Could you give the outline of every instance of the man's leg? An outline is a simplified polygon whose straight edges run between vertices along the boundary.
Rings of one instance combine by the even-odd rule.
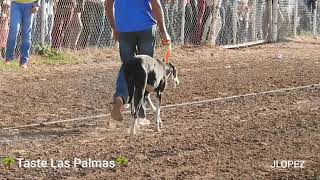
[[[105,15],[103,3],[94,3],[94,8],[95,6],[93,13],[93,22],[94,22],[92,26],[92,30],[90,40],[92,46],[97,47],[103,30],[104,22],[104,13]]]
[[[22,5],[25,7],[23,8],[22,23],[22,29],[21,31],[22,37],[21,52],[20,65],[26,65],[28,62],[30,56],[31,40],[32,25],[32,21],[34,16],[34,14],[31,14],[32,8],[32,3],[27,3]]]
[[[90,34],[90,26],[92,26],[91,22],[92,22],[91,16],[92,10],[90,4],[90,2],[85,2],[84,7],[86,7],[84,10],[81,15],[81,19],[83,26],[82,32],[81,33],[79,37],[79,39],[77,45],[79,49],[83,49],[87,47],[88,45],[88,38]]]
[[[51,13],[49,13],[47,17],[47,26],[46,39],[47,43],[51,46],[52,46],[52,37],[54,18],[53,12]]]
[[[14,53],[17,41],[17,37],[20,27],[21,22],[22,14],[20,10],[20,4],[16,3],[17,2],[12,2],[10,16],[10,22],[9,33],[7,42],[6,57],[6,62],[8,62],[13,61],[14,57]]]
[[[116,85],[116,91],[114,95],[114,102],[113,107],[111,112],[111,116],[113,119],[121,121],[123,118],[121,112],[122,106],[127,102],[128,94],[127,84],[125,78],[123,70],[123,66],[121,66],[117,80]],[[134,55],[136,47],[136,39],[135,34],[137,33],[132,32],[129,33],[120,33],[119,42],[120,55],[122,63],[126,62],[126,61],[131,59]]]

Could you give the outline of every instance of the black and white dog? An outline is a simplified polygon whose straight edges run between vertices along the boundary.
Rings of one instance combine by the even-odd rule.
[[[173,81],[175,87],[179,82],[177,75],[177,71],[175,67],[170,63],[167,64],[162,61],[152,57],[145,55],[136,55],[130,60],[123,64],[124,72],[125,76],[128,86],[129,99],[128,103],[131,104],[131,113],[133,117],[131,124],[130,134],[135,136],[137,127],[137,114],[142,106],[143,101],[147,100],[151,107],[155,111],[155,115],[156,125],[155,130],[156,132],[160,131],[160,127],[161,121],[160,115],[161,95],[164,90],[169,78]],[[150,99],[150,93],[155,91],[156,95],[156,106],[155,108]]]

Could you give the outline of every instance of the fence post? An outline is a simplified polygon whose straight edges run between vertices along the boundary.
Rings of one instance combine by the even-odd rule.
[[[217,33],[218,33],[220,32],[216,32],[216,26],[218,22],[217,23],[218,18],[219,8],[220,8],[218,4],[220,3],[219,1],[215,1],[213,6],[212,13],[212,22],[211,29],[209,37],[209,41],[212,46],[215,46],[216,45]]]
[[[182,12],[181,27],[181,43],[184,44],[185,30],[185,12],[186,4],[186,0],[183,0],[182,5]]]
[[[316,36],[317,34],[317,1],[315,1],[315,6],[313,12],[313,36]]]
[[[233,44],[234,44],[238,43],[236,42],[237,38],[237,34],[238,28],[237,29],[238,14],[237,16],[238,10],[238,2],[236,1],[234,1],[234,6],[232,19],[233,19],[232,23],[233,39]]]
[[[220,32],[222,23],[221,22],[221,18],[219,14],[220,12],[220,0],[215,0],[214,3],[212,11],[212,19],[211,30],[209,32],[209,37],[208,42],[209,40],[210,45],[215,46],[216,44],[216,40],[219,33]],[[220,17],[220,21],[219,23],[219,19]]]
[[[298,0],[295,0],[294,16],[294,37],[298,36],[297,35],[298,20]]]
[[[273,15],[272,11],[273,13],[272,8],[272,0],[269,0],[267,5],[268,9],[268,18],[267,33],[267,39],[270,43],[272,38],[272,36],[271,38],[272,30],[272,15]]]
[[[248,6],[249,10],[249,14],[251,10],[252,12],[252,18],[251,16],[252,24],[252,32],[251,37],[252,35],[252,41],[256,41],[257,40],[256,25],[256,18],[257,8],[257,4],[256,0],[253,0],[251,7],[252,9],[249,8],[249,6]],[[250,18],[250,13],[249,16]]]
[[[45,5],[45,0],[41,0],[41,11],[40,11],[41,13],[40,34],[41,45],[44,45],[45,43],[45,27],[46,23],[45,16],[46,18]]]
[[[273,0],[272,9],[272,42],[277,42],[278,36],[278,8],[279,8],[278,4],[278,0]]]

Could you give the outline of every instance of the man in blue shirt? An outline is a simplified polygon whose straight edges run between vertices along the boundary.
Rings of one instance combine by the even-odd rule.
[[[113,31],[113,37],[120,42],[119,43],[120,56],[122,63],[132,58],[136,54],[143,54],[153,56],[154,52],[156,26],[157,24],[164,44],[170,42],[170,38],[167,32],[164,21],[163,10],[160,3],[160,0],[106,0],[106,12]],[[112,118],[120,121],[124,119],[121,113],[123,105],[127,102],[128,94],[127,86],[122,68],[121,66],[117,81],[116,91],[114,95],[114,102],[111,114]],[[151,123],[145,117],[145,105],[138,114],[139,116],[139,123],[143,125]]]

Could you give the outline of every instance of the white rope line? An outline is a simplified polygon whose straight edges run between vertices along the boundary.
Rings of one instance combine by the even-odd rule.
[[[39,123],[24,125],[12,127],[3,128],[2,130],[18,129],[22,128],[31,127],[41,126],[45,125],[56,124],[60,123],[76,121],[92,119],[97,118],[106,117],[110,115],[110,113],[106,114],[102,114],[100,115],[90,116],[84,117],[71,119],[63,120],[53,121],[49,122]]]
[[[320,84],[313,84],[311,85],[302,86],[287,88],[283,88],[275,90],[266,91],[262,92],[252,93],[240,95],[237,95],[225,97],[210,99],[205,100],[188,102],[176,104],[161,106],[161,108],[170,108],[184,106],[190,105],[201,104],[218,101],[221,101],[230,99],[234,99],[242,97],[254,96],[259,95],[263,95],[277,93],[288,91],[298,90],[316,87],[320,87]],[[0,129],[2,130],[6,130],[23,128],[30,127],[43,126],[53,124],[68,122],[78,121],[92,119],[106,117],[110,115],[110,113],[106,114],[103,114],[92,116],[77,118],[48,122],[31,124],[4,128]],[[122,113],[127,114],[131,113],[131,111],[125,111]],[[145,109],[150,111],[150,108]]]

